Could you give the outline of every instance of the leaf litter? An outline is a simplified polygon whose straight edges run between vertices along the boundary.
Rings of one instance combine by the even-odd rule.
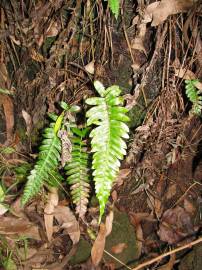
[[[21,235],[28,239],[28,254],[26,258],[20,255],[21,259],[28,267],[46,269],[51,265],[55,269],[61,267],[53,264],[58,260],[65,267],[75,268],[68,264],[67,254],[71,254],[71,247],[79,245],[81,236],[91,243],[92,239],[86,232],[86,227],[90,226],[95,240],[91,252],[92,262],[83,262],[82,267],[89,269],[93,264],[100,270],[108,264],[103,258],[107,236],[111,234],[113,225],[117,223],[110,205],[107,211],[106,220],[98,229],[97,218],[98,209],[96,205],[90,207],[85,219],[81,221],[73,213],[70,199],[59,190],[44,191],[24,209],[20,207],[20,198],[23,182],[15,182],[17,176],[11,172],[14,166],[21,166],[25,159],[29,162],[35,154],[30,149],[34,151],[46,112],[55,112],[55,104],[62,99],[69,103],[82,104],[84,99],[92,95],[93,91],[89,85],[95,78],[110,85],[114,81],[123,88],[126,105],[133,117],[139,109],[141,121],[132,120],[128,152],[113,189],[112,195],[113,205],[130,215],[137,241],[136,251],[139,257],[143,256],[149,258],[156,256],[171,245],[173,248],[194,241],[197,237],[201,222],[201,151],[200,144],[202,133],[200,120],[187,112],[190,106],[184,95],[184,79],[201,79],[201,52],[200,21],[201,5],[200,1],[167,0],[155,1],[138,1],[137,6],[123,3],[121,30],[124,34],[119,30],[108,11],[99,3],[84,2],[66,3],[60,0],[54,2],[38,1],[33,5],[32,1],[1,3],[1,22],[0,113],[0,146],[13,148],[14,152],[8,154],[0,152],[0,166],[2,189],[0,234],[8,245],[2,248],[16,255],[16,250],[9,250],[10,238],[13,246]],[[172,269],[176,261],[180,263],[183,259],[176,252],[168,259],[157,264],[159,269],[166,270]],[[122,241],[112,247],[110,251],[115,257],[127,250],[127,243]],[[14,255],[10,260],[10,264],[21,269],[18,261]],[[63,158],[63,163],[71,157],[69,152]],[[115,263],[109,263],[110,269],[116,269]],[[62,141],[69,150],[69,140]],[[201,80],[195,86],[201,91]],[[20,241],[19,250],[21,254],[23,244]],[[95,7],[97,16],[92,14]],[[126,10],[129,20],[124,17]],[[80,7],[85,7],[82,14]]]

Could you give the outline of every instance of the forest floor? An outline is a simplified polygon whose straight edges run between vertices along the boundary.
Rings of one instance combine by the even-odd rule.
[[[96,269],[119,269],[198,270],[202,269],[202,125],[201,117],[202,69],[202,1],[183,0],[139,1],[121,1],[120,13],[117,19],[111,14],[106,2],[89,0],[85,1],[61,0],[51,1],[39,0],[9,1],[1,0],[0,9],[0,131],[0,269],[12,270],[47,269]],[[21,199],[27,178],[35,163],[42,138],[43,129],[48,125],[48,113],[62,113],[58,105],[62,100],[68,104],[81,106],[81,111],[78,120],[80,126],[84,126],[84,114],[86,110],[85,99],[97,95],[92,84],[96,80],[102,82],[104,86],[119,85],[121,89],[130,120],[130,137],[127,142],[127,153],[122,163],[108,202],[102,224],[98,225],[99,207],[92,182],[90,196],[85,217],[79,219],[71,199],[69,186],[63,180],[58,189],[45,187],[22,208]],[[194,82],[194,99],[189,97],[186,91],[186,81]]]

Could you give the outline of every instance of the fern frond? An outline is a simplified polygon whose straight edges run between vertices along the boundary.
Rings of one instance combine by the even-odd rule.
[[[195,83],[199,81],[197,80],[185,80],[185,82],[186,94],[188,98],[192,103],[192,109],[193,113],[197,115],[201,115],[202,107],[202,96],[200,94],[199,90],[195,87]]]
[[[119,12],[119,5],[120,3],[119,2],[121,1],[117,0],[108,0],[109,2],[109,6],[112,12],[115,16],[116,20],[118,18]]]
[[[54,123],[51,123],[49,127],[44,130],[43,139],[42,143],[39,149],[39,153],[37,161],[33,169],[28,177],[28,180],[25,187],[23,196],[21,201],[23,205],[27,203],[32,197],[39,193],[42,186],[46,183],[55,186],[60,182],[62,178],[57,171],[60,157],[61,147],[61,141],[57,136],[57,132],[59,128],[58,122]],[[61,122],[60,116],[58,118]]]
[[[124,139],[129,138],[129,127],[124,123],[130,120],[126,114],[128,110],[122,106],[123,104],[123,99],[120,95],[121,91],[119,87],[115,85],[105,89],[103,85],[97,81],[93,84],[101,97],[95,97],[87,99],[86,102],[89,105],[94,105],[94,107],[88,110],[86,115],[88,119],[86,124],[89,126],[93,124],[98,126],[91,131],[90,136],[92,138],[91,142],[93,155],[93,163],[92,161],[93,174],[95,183],[96,195],[99,201],[100,209],[100,215],[99,222],[104,212],[106,203],[108,200],[112,186],[120,167],[120,162],[126,153],[126,149],[127,147]]]
[[[83,218],[87,210],[88,199],[90,190],[90,186],[89,182],[90,180],[88,164],[89,162],[89,156],[87,150],[86,142],[83,140],[86,134],[87,128],[82,130],[77,128],[72,128],[73,136],[71,140],[72,144],[72,153],[71,151],[72,158],[70,162],[65,166],[68,184],[71,186],[71,193],[73,202],[76,206],[76,213],[79,214],[79,217]]]

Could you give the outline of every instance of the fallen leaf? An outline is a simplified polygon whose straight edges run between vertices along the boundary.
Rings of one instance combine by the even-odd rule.
[[[147,55],[146,48],[145,50],[144,42],[146,31],[146,25],[147,24],[143,23],[141,24],[140,24],[138,28],[139,32],[137,36],[131,41],[131,48],[134,49],[144,52],[145,55]]]
[[[97,237],[94,243],[91,251],[91,255],[92,261],[94,266],[98,266],[98,265],[102,258],[104,250],[105,245],[106,233],[106,228],[104,224],[102,223],[101,222],[99,232]]]
[[[171,254],[170,257],[169,262],[162,266],[157,269],[159,270],[172,270],[176,259],[176,255],[175,254]]]
[[[111,248],[111,251],[115,254],[119,254],[123,252],[123,250],[127,248],[128,247],[126,243],[120,243],[116,245]]]
[[[53,232],[53,224],[54,212],[55,208],[58,204],[58,199],[59,201],[58,194],[58,189],[56,188],[51,188],[49,194],[48,193],[48,198],[47,203],[44,209],[44,219],[46,231],[47,237],[49,242],[50,241],[51,241],[52,236]]]
[[[166,194],[166,199],[169,200],[170,199],[176,194],[177,190],[177,185],[175,184],[171,184],[173,185],[170,185]]]
[[[32,119],[30,115],[31,114],[29,114],[24,110],[22,110],[22,115],[25,121],[26,125],[26,132],[27,136],[30,136],[31,131],[32,127]]]
[[[189,213],[186,212],[182,207],[178,206],[174,207],[176,208],[166,210],[163,215],[159,228],[158,234],[161,240],[170,244],[174,244],[177,243],[185,238],[186,236],[191,235],[195,232],[194,227],[192,223],[192,219]]]
[[[122,185],[125,179],[128,177],[132,170],[129,168],[125,168],[127,169],[121,169],[119,172],[115,182],[116,186],[118,186],[118,187]]]
[[[9,208],[10,207],[5,205],[1,203],[0,204],[0,216],[4,215],[8,210]]]
[[[80,238],[80,233],[79,224],[76,219],[69,207],[65,206],[60,206],[60,205],[56,207],[55,208],[54,215],[59,224],[60,226],[61,224],[61,228],[65,229],[65,230],[69,235],[73,243],[74,244],[78,243],[78,242]]]
[[[145,13],[145,21],[149,22],[149,18],[152,18],[152,22],[151,26],[157,26],[162,23],[166,20],[168,16],[176,14],[183,12],[188,12],[195,2],[194,0],[185,0],[187,1],[181,0],[162,0],[161,2],[159,1],[151,4],[147,6]],[[158,6],[157,4],[158,2]]]
[[[24,237],[32,238],[37,240],[41,240],[38,229],[38,227],[26,219],[13,217],[1,217],[0,228],[0,234],[12,236],[17,237],[26,236]]]
[[[187,212],[192,215],[194,215],[196,211],[196,208],[194,206],[189,200],[185,199],[184,200],[184,208],[186,211]]]
[[[181,67],[179,68],[175,68],[175,76],[181,78],[185,79],[186,80],[191,80],[196,79],[196,77],[194,73],[192,71],[185,68],[181,68]]]
[[[95,71],[95,65],[94,61],[92,61],[89,63],[84,67],[86,71],[93,75]]]
[[[141,223],[141,221],[147,216],[149,215],[146,213],[141,213],[141,215],[134,213],[130,213],[130,220],[133,225],[134,225],[135,229],[136,236],[137,242],[137,252],[136,250],[137,255],[136,255],[138,259],[141,256],[143,243],[144,239],[143,237],[143,233]]]
[[[12,99],[8,96],[1,94],[0,95],[0,106],[2,103],[3,107],[6,121],[6,126],[7,142],[13,141],[12,140],[13,136],[14,120],[14,109]]]
[[[114,213],[111,209],[108,215],[107,215],[105,223],[106,231],[106,237],[111,233],[112,229],[114,216]]]

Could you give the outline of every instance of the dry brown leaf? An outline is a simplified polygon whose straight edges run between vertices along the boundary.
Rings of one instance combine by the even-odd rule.
[[[194,231],[194,228],[192,223],[192,219],[189,213],[186,212],[182,207],[178,206],[174,207],[176,208],[166,210],[163,215],[159,228],[158,234],[161,240],[170,244],[174,244],[177,243],[189,235],[193,235]]]
[[[32,119],[29,113],[28,113],[24,110],[22,110],[22,115],[25,121],[26,125],[26,132],[27,136],[30,136],[31,131],[32,127]]]
[[[56,188],[51,188],[50,193],[49,191],[47,203],[44,209],[44,219],[46,231],[47,237],[49,242],[50,241],[51,241],[52,236],[53,232],[53,224],[54,212],[55,208],[58,204],[58,199],[59,201],[58,194],[58,189]]]
[[[144,52],[145,55],[147,55],[146,48],[145,50],[144,42],[146,31],[146,25],[147,24],[143,23],[139,25],[138,29],[139,31],[138,36],[134,37],[136,38],[131,41],[131,48],[134,49]]]
[[[170,185],[166,194],[166,199],[170,199],[176,194],[177,190],[177,185],[175,184],[171,185]]]
[[[186,211],[187,212],[192,215],[194,215],[196,211],[196,208],[194,206],[189,200],[185,199],[184,200],[184,208]]]
[[[106,229],[106,237],[111,233],[112,229],[114,216],[114,212],[111,210],[107,216],[106,219],[105,223]]]
[[[89,63],[84,67],[87,72],[93,75],[95,71],[95,65],[94,61],[92,61]]]
[[[74,215],[68,206],[60,206],[60,205],[55,208],[54,215],[58,222],[62,229],[63,227],[65,230],[69,235],[73,243],[74,244],[78,243],[78,242],[80,238],[80,233],[79,224],[76,219]]]
[[[175,76],[180,77],[178,78],[182,78],[186,80],[191,80],[196,79],[196,77],[194,73],[190,70],[188,70],[185,68],[175,68]]]
[[[187,1],[181,0],[163,0],[160,2],[161,1],[153,3],[147,6],[145,13],[145,21],[149,23],[149,19],[152,18],[152,22],[151,26],[157,26],[162,23],[166,20],[168,16],[180,13],[181,12],[186,12],[190,10],[190,9],[193,5],[195,1],[193,0],[185,0]],[[158,2],[158,6],[157,4]]]
[[[6,128],[7,138],[7,142],[13,141],[12,140],[13,136],[14,120],[14,110],[13,103],[12,99],[8,96],[1,94],[0,95],[0,106],[2,103],[3,107],[6,121]]]
[[[162,266],[157,269],[159,270],[172,270],[176,259],[176,255],[175,254],[171,254],[170,257],[169,262]]]
[[[100,229],[97,237],[94,243],[91,251],[91,255],[92,261],[95,267],[96,266],[97,266],[101,260],[103,255],[105,245],[106,233],[106,228],[104,223],[100,224]]]
[[[8,210],[9,208],[4,205],[5,204],[0,203],[0,216],[4,215]]]
[[[26,237],[31,238],[38,240],[41,240],[38,229],[38,227],[26,219],[13,217],[1,217],[0,228],[0,234],[12,236],[17,237],[22,236],[22,235]]]
[[[122,185],[124,181],[129,175],[131,173],[131,169],[129,168],[125,168],[127,169],[121,169],[119,172],[115,182],[116,186],[118,186],[118,187]]]
[[[141,215],[134,213],[130,213],[130,220],[133,225],[134,225],[135,229],[136,236],[137,242],[137,252],[136,250],[137,255],[136,255],[138,259],[140,257],[142,250],[142,244],[144,240],[143,235],[142,227],[141,225],[141,221],[147,216],[149,215],[146,213],[141,213]]]
[[[123,250],[127,248],[128,247],[126,243],[120,243],[116,245],[111,248],[112,253],[117,254],[119,254],[123,252]]]

